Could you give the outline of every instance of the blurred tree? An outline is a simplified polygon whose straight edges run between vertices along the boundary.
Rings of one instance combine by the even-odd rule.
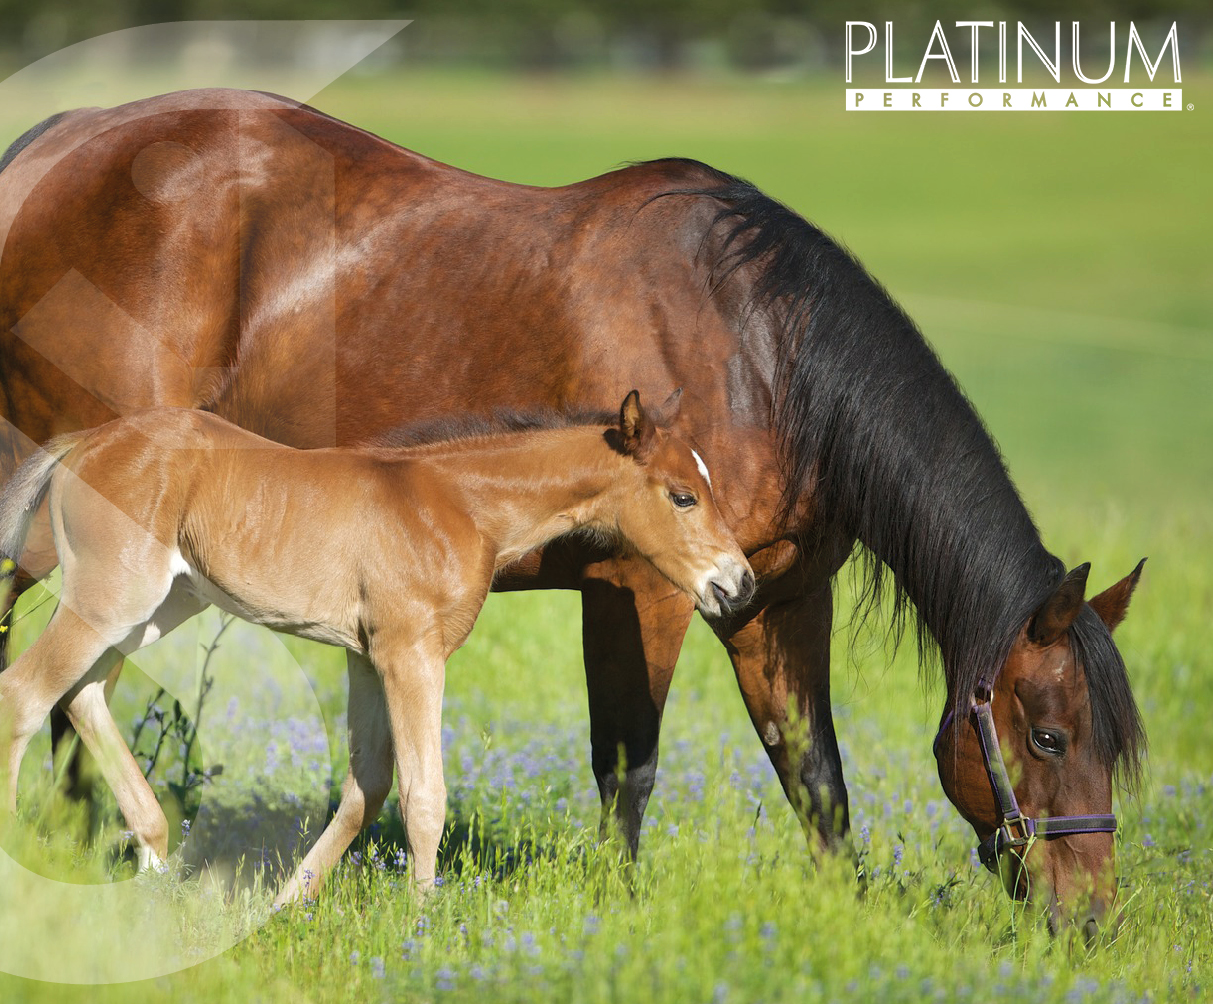
[[[860,18],[881,26],[886,21],[896,22],[895,47],[909,58],[921,53],[936,18],[947,28],[959,20],[1022,20],[1043,30],[1055,19],[1089,21],[1092,39],[1105,31],[1101,21],[1180,22],[1187,47],[1209,30],[1213,7],[1208,0],[1068,0],[1063,9],[1056,0],[871,0],[858,11],[850,0],[512,0],[283,0],[122,0],[102,6],[88,0],[0,0],[0,47],[11,62],[25,63],[77,41],[124,27],[164,22],[227,19],[286,20],[409,17],[415,22],[399,39],[399,50],[408,60],[543,69],[609,64],[620,68],[665,70],[719,62],[750,71],[842,63],[845,21]]]

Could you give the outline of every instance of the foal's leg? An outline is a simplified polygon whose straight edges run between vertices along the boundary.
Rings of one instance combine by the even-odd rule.
[[[68,754],[64,772],[63,792],[70,798],[80,800],[89,799],[91,795],[91,771],[86,771],[87,759],[87,747],[77,744]],[[69,745],[76,733],[62,704],[54,706],[50,713],[51,746],[53,755],[58,759],[60,749]],[[104,685],[105,700],[111,700],[125,661],[119,656],[107,675]]]
[[[85,677],[106,654],[111,642],[78,616],[70,607],[61,602],[44,632],[0,677],[0,743],[7,743],[7,754],[0,762],[8,771],[7,805],[15,812],[19,769],[27,745],[57,701]]]
[[[275,899],[275,907],[302,898],[314,898],[325,875],[336,863],[360,831],[375,821],[391,787],[393,770],[391,731],[383,687],[377,671],[364,655],[347,650],[349,685],[348,715],[350,762],[338,809],[320,837]]]
[[[83,680],[59,702],[84,745],[97,762],[106,781],[113,792],[128,827],[135,837],[139,871],[161,866],[168,853],[168,825],[165,815],[111,714],[108,705],[108,682],[113,676],[113,669],[122,665],[122,654],[111,648]]]
[[[441,718],[445,673],[443,653],[434,646],[425,644],[389,646],[380,640],[371,655],[381,674],[394,747],[400,805],[405,828],[413,882],[421,890],[428,891],[435,883],[437,852],[445,823],[446,797],[441,748]]]
[[[592,765],[602,801],[602,832],[606,835],[612,809],[631,858],[636,858],[642,818],[655,781],[661,718],[676,662],[695,605],[647,563],[638,560],[612,559],[586,567],[581,588],[583,645],[591,724]],[[621,749],[625,762],[621,785],[619,769]]]
[[[111,647],[94,665],[89,674],[66,694],[59,703],[87,749],[96,760],[136,841],[139,871],[161,866],[168,853],[168,824],[160,805],[113,718],[108,705],[124,656],[165,635],[206,608],[206,604],[184,590],[170,588],[169,594],[148,621],[131,632],[123,642],[123,652]]]

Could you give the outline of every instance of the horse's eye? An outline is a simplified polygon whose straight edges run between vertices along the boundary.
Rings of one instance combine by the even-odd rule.
[[[697,500],[695,496],[690,494],[678,492],[671,492],[670,497],[674,504],[681,508],[688,508],[697,504]]]
[[[1031,732],[1032,743],[1043,752],[1057,756],[1064,754],[1066,747],[1066,741],[1063,735],[1055,731],[1035,727]]]

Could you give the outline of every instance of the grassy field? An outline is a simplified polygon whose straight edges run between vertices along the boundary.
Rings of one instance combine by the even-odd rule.
[[[631,894],[612,848],[599,848],[574,595],[495,596],[448,673],[445,748],[451,798],[442,890],[425,905],[412,901],[397,860],[399,828],[388,815],[316,903],[270,917],[258,882],[323,819],[333,764],[342,775],[344,682],[340,654],[235,626],[220,638],[200,732],[204,765],[222,764],[181,853],[242,874],[252,891],[226,898],[207,885],[161,876],[90,886],[131,872],[109,849],[122,824],[106,818],[98,851],[72,842],[79,821],[55,804],[39,810],[46,741],[27,757],[25,829],[4,835],[4,848],[30,872],[0,861],[0,970],[37,977],[0,976],[0,1000],[177,1000],[964,1001],[1016,996],[1035,1001],[1203,1001],[1213,997],[1213,753],[1207,723],[1213,690],[1206,621],[1213,608],[1213,253],[1213,190],[1208,183],[1213,79],[1184,82],[1193,111],[1174,115],[845,115],[841,83],[487,78],[435,75],[340,80],[312,103],[420,151],[477,172],[543,185],[569,182],[635,159],[681,154],[748,177],[847,243],[912,313],[987,420],[1050,547],[1071,565],[1090,559],[1097,589],[1151,558],[1129,618],[1118,634],[1151,737],[1150,774],[1139,797],[1120,800],[1119,866],[1127,918],[1118,941],[1087,952],[1018,912],[972,858],[972,834],[940,793],[929,748],[941,693],[920,688],[910,644],[894,655],[847,630],[848,598],[840,598],[833,694],[858,843],[873,879],[861,897],[847,861],[815,867],[747,718],[723,651],[697,622],[684,649],[664,723],[662,761]],[[214,617],[149,651],[140,666],[187,699],[219,623]],[[143,716],[150,683],[130,671],[114,704],[124,728]],[[166,786],[181,772],[170,743],[156,777]],[[47,606],[19,624],[16,644],[27,644]],[[139,986],[64,986],[133,978],[148,976]]]

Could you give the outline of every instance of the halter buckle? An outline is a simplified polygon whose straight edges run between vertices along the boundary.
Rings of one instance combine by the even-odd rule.
[[[996,843],[996,853],[1006,848],[1024,846],[1032,842],[1036,835],[1036,827],[1035,822],[1032,818],[1020,815],[1014,818],[1005,820],[998,829],[998,839]]]
[[[986,869],[996,874],[999,872],[999,859],[1002,853],[1009,848],[1030,846],[1036,839],[1037,829],[1035,819],[1021,815],[1017,815],[1009,819],[1005,819],[988,837],[979,844],[978,851],[979,860]]]

